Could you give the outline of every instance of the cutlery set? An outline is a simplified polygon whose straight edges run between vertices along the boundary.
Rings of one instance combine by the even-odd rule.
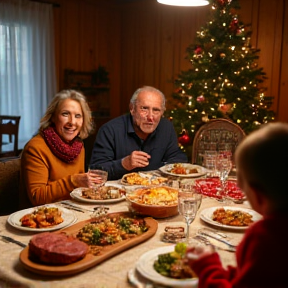
[[[197,240],[198,240],[203,243],[207,245],[209,245],[218,250],[221,250],[230,252],[234,252],[236,251],[236,247],[234,245],[230,244],[225,248],[216,244],[212,243],[212,241],[207,238],[210,236],[206,237],[202,235],[197,235],[193,238]],[[214,237],[213,239],[215,239]]]
[[[202,238],[203,242],[207,241],[206,242],[205,244],[215,246],[215,248],[222,249],[222,250],[224,249],[231,252],[235,252],[237,246],[232,244],[228,241],[222,238],[227,238],[227,236],[226,235],[222,233],[220,234],[216,231],[214,231],[210,229],[205,228],[203,229],[198,230],[198,235],[197,234],[196,237],[198,236],[198,239],[201,240]],[[227,248],[222,248],[215,245],[213,244],[216,242],[211,243],[211,239],[209,241],[209,238],[211,238],[225,244],[229,247]]]

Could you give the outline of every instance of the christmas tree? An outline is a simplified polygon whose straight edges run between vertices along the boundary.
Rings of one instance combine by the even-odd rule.
[[[256,129],[262,124],[272,121],[274,117],[274,112],[268,109],[272,106],[272,97],[265,96],[266,88],[262,86],[267,74],[257,64],[258,55],[260,50],[252,47],[250,41],[252,32],[249,25],[244,25],[238,18],[237,12],[240,8],[239,0],[209,0],[212,7],[210,20],[197,33],[195,43],[187,48],[187,57],[191,63],[191,68],[187,71],[182,71],[175,81],[176,89],[172,96],[175,101],[175,107],[166,114],[173,122],[175,129],[180,135],[179,142],[184,150],[191,146],[194,134],[201,125],[211,119],[220,118],[227,118],[240,125],[247,134]]]

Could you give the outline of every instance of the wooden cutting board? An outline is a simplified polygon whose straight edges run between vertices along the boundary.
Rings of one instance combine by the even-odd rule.
[[[29,258],[29,248],[28,246],[21,251],[19,258],[20,258],[20,262],[26,269],[35,273],[43,275],[60,276],[72,275],[78,273],[94,266],[108,259],[117,254],[151,238],[156,232],[158,227],[158,222],[154,219],[146,216],[145,220],[148,227],[148,231],[139,236],[111,245],[104,246],[102,250],[101,249],[101,254],[96,256],[90,253],[89,253],[82,259],[74,263],[66,265],[52,265],[36,263]],[[86,224],[92,221],[92,220],[85,220],[70,226],[71,227],[64,228],[60,231],[75,236],[82,227]],[[118,213],[112,213],[108,215],[119,215],[129,217],[134,217],[128,212],[122,212]],[[56,232],[50,232],[53,233],[59,233],[59,231]]]

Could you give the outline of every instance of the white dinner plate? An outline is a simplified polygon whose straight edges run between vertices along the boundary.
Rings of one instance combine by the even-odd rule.
[[[205,168],[201,166],[188,163],[172,163],[170,164],[166,164],[166,165],[159,168],[160,171],[165,174],[168,175],[180,177],[199,177],[205,175],[207,172],[206,168]],[[173,168],[175,164],[180,164],[185,168],[190,170],[193,169],[197,169],[198,171],[198,173],[183,174],[179,174],[173,173],[171,171]]]
[[[225,225],[213,220],[212,219],[213,212],[217,209],[222,208],[224,208],[226,210],[234,210],[243,212],[248,213],[251,215],[252,215],[252,220],[255,222],[261,219],[262,217],[260,214],[255,211],[251,209],[244,208],[231,206],[221,206],[217,207],[213,207],[207,208],[201,211],[200,217],[203,221],[207,223],[218,227],[231,229],[234,230],[244,230],[248,228],[250,226],[235,226]]]
[[[73,190],[70,194],[71,197],[76,200],[87,203],[94,204],[107,203],[105,204],[112,203],[116,203],[122,201],[126,199],[126,196],[124,195],[120,196],[122,197],[111,199],[100,199],[102,200],[89,199],[82,197],[82,190],[87,188],[80,187]],[[124,190],[121,185],[113,184],[108,184],[105,186],[112,186],[119,189],[123,189]]]
[[[7,220],[8,223],[15,228],[22,230],[29,231],[38,232],[51,231],[60,229],[68,226],[74,224],[77,220],[76,214],[72,211],[65,208],[64,207],[53,204],[46,204],[48,205],[39,206],[26,209],[18,211],[10,215]],[[24,215],[29,214],[36,210],[36,209],[41,207],[54,207],[58,208],[61,212],[61,215],[64,221],[60,224],[45,228],[33,228],[21,226],[21,224],[20,220]]]
[[[157,248],[147,252],[140,257],[136,264],[136,268],[138,272],[148,279],[156,283],[169,286],[170,287],[189,287],[193,288],[198,286],[198,278],[180,279],[175,279],[163,276],[155,270],[153,266],[155,261],[158,259],[158,255],[168,253],[174,251],[174,245],[171,245],[163,247]]]

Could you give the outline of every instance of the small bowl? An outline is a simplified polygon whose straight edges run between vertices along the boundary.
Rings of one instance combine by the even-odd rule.
[[[156,218],[165,218],[177,215],[178,213],[178,190],[170,187],[160,186],[155,187],[146,188],[140,188],[135,190],[131,193],[125,196],[127,201],[129,210],[133,213],[138,215],[149,216]],[[153,204],[147,204],[139,203],[139,199],[141,199],[141,195],[147,193],[153,189],[163,189],[167,190],[168,194],[171,193],[175,193],[177,199],[173,203],[164,205],[163,202],[161,205]],[[152,199],[152,202],[155,202],[154,199]]]

